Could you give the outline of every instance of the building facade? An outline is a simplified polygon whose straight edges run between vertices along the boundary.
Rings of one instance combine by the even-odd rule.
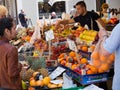
[[[0,0],[0,5],[3,5],[7,7],[8,11],[8,15],[13,18],[14,18],[14,19],[16,22],[17,24],[18,20],[17,17],[18,19],[17,10],[17,5],[16,0]]]

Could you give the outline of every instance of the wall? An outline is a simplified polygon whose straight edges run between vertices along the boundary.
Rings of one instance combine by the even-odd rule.
[[[23,9],[24,10],[27,17],[31,19],[32,23],[35,25],[36,24],[37,16],[37,12],[38,8],[37,7],[36,0],[24,0],[22,1]]]
[[[87,10],[91,11],[92,10],[96,11],[96,0],[84,0],[87,6]]]
[[[77,2],[82,1],[84,1],[82,0],[66,0],[66,12],[69,13],[70,11]],[[92,1],[94,0],[84,0],[85,1],[85,2],[87,6],[87,10],[92,11],[90,10],[95,10],[96,12],[96,0]]]
[[[38,11],[37,0],[17,0],[17,6],[18,14],[19,14],[21,9],[23,9],[24,10],[27,17],[28,18],[30,18],[33,24],[34,25],[35,25],[38,17],[38,13],[37,9]]]
[[[109,5],[110,8],[115,8],[119,9],[120,7],[120,0],[106,0],[106,1]]]
[[[22,6],[22,0],[17,0],[17,10],[19,14],[20,12],[20,11],[23,7],[22,8],[23,4]]]
[[[17,10],[19,14],[20,12],[20,11],[22,8],[25,12],[27,17],[30,18],[31,18],[31,19],[33,23],[33,25],[35,25],[39,15],[38,14],[38,2],[40,1],[44,1],[42,0],[17,0]],[[69,13],[70,11],[77,2],[81,0],[66,0],[66,12]],[[87,5],[87,9],[90,10],[96,10],[96,4],[93,3],[93,0],[83,0],[85,1]]]

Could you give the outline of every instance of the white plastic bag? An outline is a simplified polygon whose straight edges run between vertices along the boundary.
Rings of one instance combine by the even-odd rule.
[[[32,43],[33,44],[35,40],[40,39],[41,39],[41,36],[40,29],[39,25],[36,25],[35,28],[35,30],[31,38],[30,43]]]
[[[73,84],[73,82],[71,78],[65,73],[63,73],[63,78],[64,82],[62,88],[65,89],[77,87],[77,85],[75,84]]]

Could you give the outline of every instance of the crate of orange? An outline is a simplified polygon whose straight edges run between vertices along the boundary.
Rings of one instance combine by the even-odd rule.
[[[103,82],[108,80],[108,74],[106,71],[105,73],[93,74],[83,75],[79,74],[76,72],[65,66],[61,65],[60,66],[66,69],[66,71],[67,75],[73,78],[74,80],[83,85],[87,85],[90,84]]]
[[[100,72],[97,70],[100,70],[96,68],[96,66],[90,64],[87,58],[83,57],[78,59],[80,60],[79,61],[78,63],[77,57],[74,51],[71,51],[71,52],[67,54],[65,53],[60,54],[60,56],[58,58],[58,62],[62,67],[66,69],[66,73],[81,84],[85,85],[88,84],[100,82],[106,81],[107,79],[107,73],[102,72],[98,73]],[[81,57],[82,54],[80,52],[81,55],[79,55],[77,56]],[[87,53],[86,53],[87,55],[89,54]],[[103,69],[105,67],[104,65]],[[90,54],[89,57],[90,59]],[[85,53],[84,51],[83,53]]]

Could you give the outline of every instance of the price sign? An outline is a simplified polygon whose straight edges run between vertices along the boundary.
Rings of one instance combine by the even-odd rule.
[[[49,75],[51,79],[54,79],[63,73],[65,70],[64,68],[58,66],[53,72]]]
[[[50,41],[50,40],[54,39],[54,35],[53,30],[50,30],[45,32],[46,41]]]
[[[69,39],[67,39],[68,45],[69,45],[69,49],[73,50],[73,51],[77,52],[77,47],[74,41]]]

